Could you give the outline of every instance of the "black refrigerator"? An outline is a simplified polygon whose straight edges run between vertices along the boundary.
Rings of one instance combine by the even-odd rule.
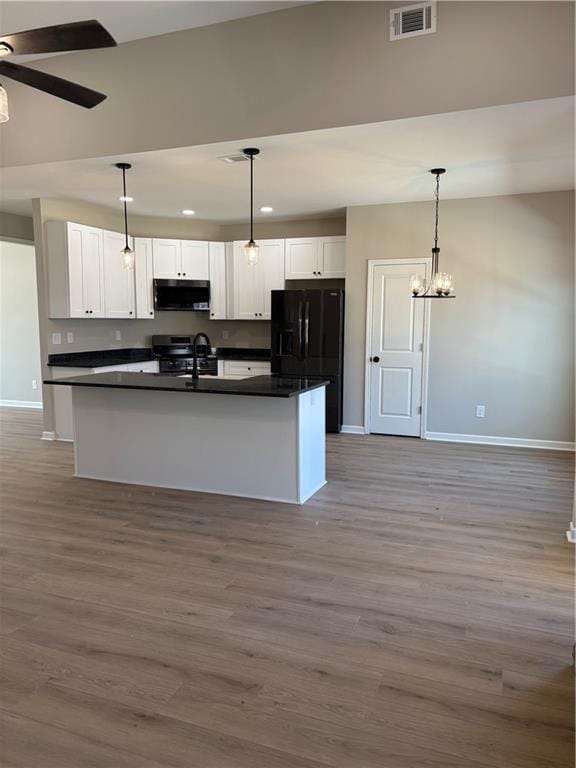
[[[344,316],[344,289],[307,289],[303,290],[272,290],[271,305],[271,344],[272,350],[271,373],[285,376],[321,378],[330,382],[326,389],[326,432],[340,432],[342,427]]]

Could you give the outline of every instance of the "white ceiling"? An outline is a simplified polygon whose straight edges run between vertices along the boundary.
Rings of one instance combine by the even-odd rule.
[[[427,171],[440,164],[449,170],[442,180],[442,198],[460,198],[570,189],[574,187],[574,98],[565,97],[374,124],[131,155],[4,169],[2,181],[2,211],[30,214],[32,197],[74,198],[107,206],[119,206],[120,176],[112,163],[123,160],[134,164],[128,176],[129,194],[135,198],[129,209],[134,214],[178,218],[182,209],[191,208],[197,212],[196,218],[230,222],[246,220],[248,197],[248,163],[229,165],[217,159],[253,144],[263,151],[255,166],[255,206],[273,205],[275,218],[333,215],[349,206],[431,199],[434,184]]]
[[[0,19],[2,34],[8,34],[25,30],[82,20],[97,19],[114,37],[120,43],[191,28],[204,26],[291,7],[302,4],[301,2],[277,2],[265,0],[246,2],[242,0],[191,1],[185,0],[69,0],[65,1],[41,0],[1,0]],[[44,56],[18,57],[19,62],[30,61]]]

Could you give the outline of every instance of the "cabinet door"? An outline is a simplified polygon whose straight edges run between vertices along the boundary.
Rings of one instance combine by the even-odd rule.
[[[155,239],[152,241],[153,255],[153,272],[154,278],[165,279],[173,279],[181,277],[181,241],[177,240],[163,239]]]
[[[227,319],[226,292],[226,266],[225,243],[219,243],[211,242],[209,245],[209,269],[210,291],[210,319],[217,320]]]
[[[181,241],[181,259],[180,276],[189,280],[209,280],[209,246],[208,242],[198,241]]]
[[[319,239],[320,243],[318,269],[320,278],[344,278],[346,275],[346,237],[325,237]]]
[[[83,257],[83,252],[84,226],[68,223],[67,229],[68,273],[69,309],[69,316],[73,318],[85,317],[87,313],[84,302]]]
[[[150,319],[154,318],[153,288],[153,271],[152,240],[148,238],[134,238],[135,260],[135,285],[136,317],[140,319]]]
[[[124,269],[122,262],[121,252],[125,244],[125,239],[123,235],[115,232],[103,231],[103,254],[104,264],[105,314],[106,318],[135,318],[135,302],[134,269]]]
[[[293,238],[285,240],[286,280],[311,279],[316,279],[319,271],[319,247],[320,243],[318,238]]]
[[[261,275],[260,289],[261,293],[259,315],[259,319],[267,320],[271,320],[271,290],[283,290],[285,286],[285,240],[264,240],[260,242],[258,267]]]
[[[82,279],[84,303],[84,315],[93,318],[101,318],[105,317],[104,281],[103,274],[103,242],[102,231],[95,228],[82,226]]]
[[[262,311],[262,275],[261,260],[255,265],[249,265],[244,251],[245,242],[235,242],[233,248],[234,319],[251,320],[258,320]]]

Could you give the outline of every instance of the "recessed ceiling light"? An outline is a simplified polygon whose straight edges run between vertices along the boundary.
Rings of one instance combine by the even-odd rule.
[[[273,207],[269,206],[262,206],[259,210],[263,213],[270,213],[274,211]]]
[[[119,199],[122,202],[133,202],[134,200],[134,198],[129,196],[120,196]]]
[[[195,211],[191,209],[183,209],[182,212],[182,214],[187,216],[191,216],[195,214]]]

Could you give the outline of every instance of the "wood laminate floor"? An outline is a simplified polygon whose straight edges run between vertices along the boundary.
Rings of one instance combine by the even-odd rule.
[[[1,641],[2,651],[0,717],[2,768],[567,768],[573,765],[572,612],[572,551],[564,536],[571,509],[573,460],[567,453],[436,443],[401,438],[330,436],[328,443],[329,484],[303,507],[73,479],[73,446],[39,441],[42,420],[37,412],[3,409],[1,417],[2,546]]]

